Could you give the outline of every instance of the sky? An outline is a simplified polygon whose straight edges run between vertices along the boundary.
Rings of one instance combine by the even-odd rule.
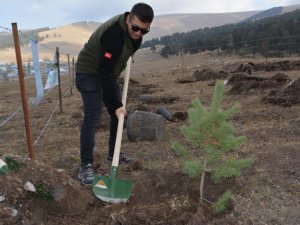
[[[53,0],[49,1],[43,0],[0,0],[0,32],[6,28],[11,29],[11,23],[17,22],[18,29],[35,29],[45,27],[52,28],[62,26],[81,21],[87,21],[104,22],[111,17],[130,10],[134,4],[142,1],[152,6],[155,15],[159,15],[181,13],[216,13],[235,12],[259,10],[265,10],[273,7],[293,5],[294,4],[300,4],[300,0],[141,0],[139,1],[131,0]]]

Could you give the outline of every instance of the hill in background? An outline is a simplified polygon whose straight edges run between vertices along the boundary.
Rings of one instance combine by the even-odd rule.
[[[292,11],[300,7],[300,4],[283,7],[277,7],[263,11],[249,11],[245,12],[223,13],[176,14],[162,15],[156,16],[151,27],[151,32],[144,37],[145,41],[179,32],[179,33],[207,27],[214,27],[228,24],[241,22],[249,19],[253,20]],[[62,57],[66,57],[67,53],[72,57],[76,57],[78,53],[91,34],[101,23],[91,21],[89,22],[83,21],[81,22],[73,23],[69,25],[58,27],[57,28],[39,32],[39,36],[44,38],[40,42],[39,53],[40,59],[52,59],[54,56],[55,48],[59,47]],[[13,62],[15,61],[15,53],[14,49],[4,49],[6,50],[1,50],[0,61]],[[29,46],[22,49],[23,61],[30,61],[31,57],[31,50]],[[0,36],[7,35],[7,32],[1,32]]]
[[[225,13],[215,13],[183,14],[173,14],[156,16],[151,27],[151,32],[145,36],[144,40],[149,40],[153,38],[158,38],[162,36],[169,35],[178,32],[186,32],[201,28],[210,27],[220,26],[226,24],[232,23],[236,23],[258,13],[260,11],[249,11],[247,12]]]
[[[250,17],[244,20],[243,22],[246,21],[253,20],[257,20],[281,14],[293,11],[300,8],[300,4],[296,4],[298,5],[294,5],[283,7],[276,7],[266,10],[265,10]]]

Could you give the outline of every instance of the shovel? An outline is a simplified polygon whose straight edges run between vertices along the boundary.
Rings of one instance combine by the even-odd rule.
[[[124,114],[120,114],[118,124],[117,132],[116,141],[111,169],[109,177],[105,177],[100,175],[94,176],[93,183],[93,192],[96,196],[96,197],[105,202],[115,203],[126,202],[130,198],[131,194],[132,187],[132,183],[130,180],[126,180],[118,179],[117,176],[119,160],[121,144],[122,136],[124,121]],[[125,74],[123,91],[122,98],[122,102],[124,107],[126,106],[126,102],[129,79],[132,58],[130,57],[127,62],[127,65]]]

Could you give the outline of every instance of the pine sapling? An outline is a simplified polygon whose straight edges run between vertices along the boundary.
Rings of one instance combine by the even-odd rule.
[[[227,209],[230,202],[232,198],[232,194],[233,195],[231,191],[227,191],[225,192],[218,198],[216,202],[212,204],[213,211],[217,213],[222,213]]]
[[[198,99],[193,99],[191,108],[188,111],[188,125],[183,126],[180,128],[180,132],[190,144],[189,148],[177,142],[173,142],[171,146],[172,150],[182,159],[183,167],[183,172],[193,179],[201,176],[200,187],[200,199],[208,201],[203,196],[203,189],[206,171],[211,173],[211,180],[215,183],[220,183],[232,177],[241,175],[242,170],[250,166],[253,162],[252,158],[240,159],[229,157],[238,147],[246,142],[246,136],[234,136],[234,132],[233,125],[228,121],[232,116],[240,111],[240,104],[236,103],[226,110],[222,109],[224,85],[224,81],[217,81],[215,87],[213,96],[210,108],[206,109]]]

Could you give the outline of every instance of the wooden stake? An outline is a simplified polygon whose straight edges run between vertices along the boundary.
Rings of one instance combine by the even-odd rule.
[[[60,108],[60,112],[61,114],[63,110],[62,109],[62,99],[61,90],[61,86],[60,71],[60,66],[59,53],[59,49],[60,48],[56,47],[56,52],[57,68],[58,77],[59,91],[59,100]]]
[[[24,75],[23,71],[21,54],[19,38],[17,26],[17,23],[12,23],[13,35],[15,47],[16,57],[18,70],[18,74],[20,87],[22,99],[23,108],[25,124],[26,133],[27,139],[28,151],[30,159],[35,160],[35,153],[33,149],[32,138],[30,126],[29,113],[28,108],[28,104],[24,79]]]
[[[72,90],[72,84],[71,75],[70,62],[70,58],[68,53],[67,55],[68,65],[68,69],[69,83],[70,92],[71,96],[73,95]]]
[[[183,51],[182,49],[180,53],[181,61],[181,69],[182,79],[183,77],[184,63],[183,60]]]
[[[74,56],[72,59],[72,83],[74,86],[75,82],[75,65]]]

